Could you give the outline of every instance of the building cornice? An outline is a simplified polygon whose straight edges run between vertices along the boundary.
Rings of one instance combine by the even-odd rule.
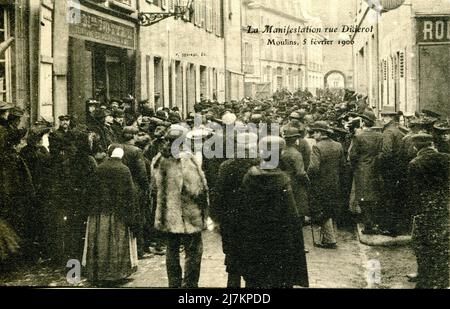
[[[259,10],[269,12],[279,16],[299,22],[304,23],[309,21],[308,19],[289,14],[282,11],[262,4],[258,4],[255,8],[252,8],[247,5],[250,3],[246,3],[248,11],[249,10]]]

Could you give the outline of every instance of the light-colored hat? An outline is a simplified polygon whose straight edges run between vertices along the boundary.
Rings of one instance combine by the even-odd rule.
[[[111,158],[117,158],[122,159],[124,155],[124,150],[121,148],[115,148],[112,153],[111,156]]]
[[[226,113],[222,118],[222,123],[226,125],[229,125],[234,124],[237,119],[236,115],[232,113]]]

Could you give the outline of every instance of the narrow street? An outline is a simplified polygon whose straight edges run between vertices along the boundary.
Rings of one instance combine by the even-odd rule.
[[[369,288],[413,288],[414,284],[408,282],[405,275],[414,272],[416,267],[415,258],[410,249],[406,246],[398,247],[370,247],[359,243],[355,232],[340,230],[338,234],[338,250],[329,250],[312,247],[311,227],[304,228],[304,233],[306,248],[310,251],[307,255],[310,284],[310,288],[350,288],[354,289]],[[0,286],[20,286],[79,287],[92,287],[85,279],[79,285],[69,285],[65,279],[65,269],[60,270],[48,267],[43,267],[38,265],[27,269],[23,268],[20,272],[9,272],[7,276],[0,278]],[[222,252],[220,235],[212,232],[204,232],[204,252],[199,287],[204,288],[221,288],[226,287],[227,277],[223,263],[224,257]],[[165,264],[165,257],[156,255],[141,260],[138,270],[123,287],[129,288],[133,287],[144,288],[163,288],[168,286]],[[370,284],[367,280],[367,262],[372,259],[377,259],[381,265],[381,284]],[[315,229],[316,242],[319,234]]]

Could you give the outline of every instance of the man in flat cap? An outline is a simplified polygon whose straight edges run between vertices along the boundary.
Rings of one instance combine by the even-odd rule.
[[[117,109],[113,111],[112,115],[114,119],[112,124],[111,125],[113,131],[116,138],[117,138],[117,142],[123,142],[123,137],[124,119],[125,115],[124,111],[120,109]]]
[[[385,201],[383,206],[385,214],[380,227],[384,229],[384,234],[391,236],[396,236],[403,232],[401,226],[401,216],[404,210],[404,188],[399,187],[400,182],[405,176],[405,170],[401,153],[401,146],[404,135],[399,128],[399,113],[391,111],[381,111],[382,121],[384,125],[381,149],[377,159],[379,164],[382,182],[382,195]]]
[[[88,99],[86,102],[86,125],[91,129],[96,126],[98,126],[98,122],[95,116],[96,114],[96,110],[99,108],[100,104],[101,103],[94,99]]]
[[[449,193],[450,155],[438,152],[433,146],[433,136],[429,134],[419,133],[412,138],[415,147],[418,151],[416,158],[409,163],[408,176],[410,188],[409,203],[415,210],[413,236],[414,251],[417,258],[418,274],[416,288],[427,289],[444,289],[449,287],[449,247],[450,243],[449,232]]]
[[[114,131],[112,126],[114,119],[110,110],[97,109],[95,115],[99,125],[94,128],[94,132],[98,135],[99,139],[100,149],[102,152],[106,153],[109,146],[114,143],[118,141],[118,139]]]
[[[434,125],[434,130],[435,142],[437,149],[441,152],[445,153],[450,154],[450,123],[447,119],[447,121],[443,121],[439,122]]]
[[[315,244],[321,248],[334,249],[337,247],[336,231],[336,218],[341,210],[343,198],[342,187],[345,169],[345,160],[343,148],[341,144],[332,140],[330,136],[333,132],[329,127],[328,123],[324,121],[317,121],[310,128],[317,143],[313,148],[312,152],[310,165],[308,169],[308,175],[311,181],[311,214],[313,218],[321,224],[321,243]]]

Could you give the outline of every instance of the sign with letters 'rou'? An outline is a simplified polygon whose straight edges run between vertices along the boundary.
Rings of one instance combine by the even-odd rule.
[[[422,17],[417,17],[417,43],[445,43],[450,42],[450,16],[426,16]]]

